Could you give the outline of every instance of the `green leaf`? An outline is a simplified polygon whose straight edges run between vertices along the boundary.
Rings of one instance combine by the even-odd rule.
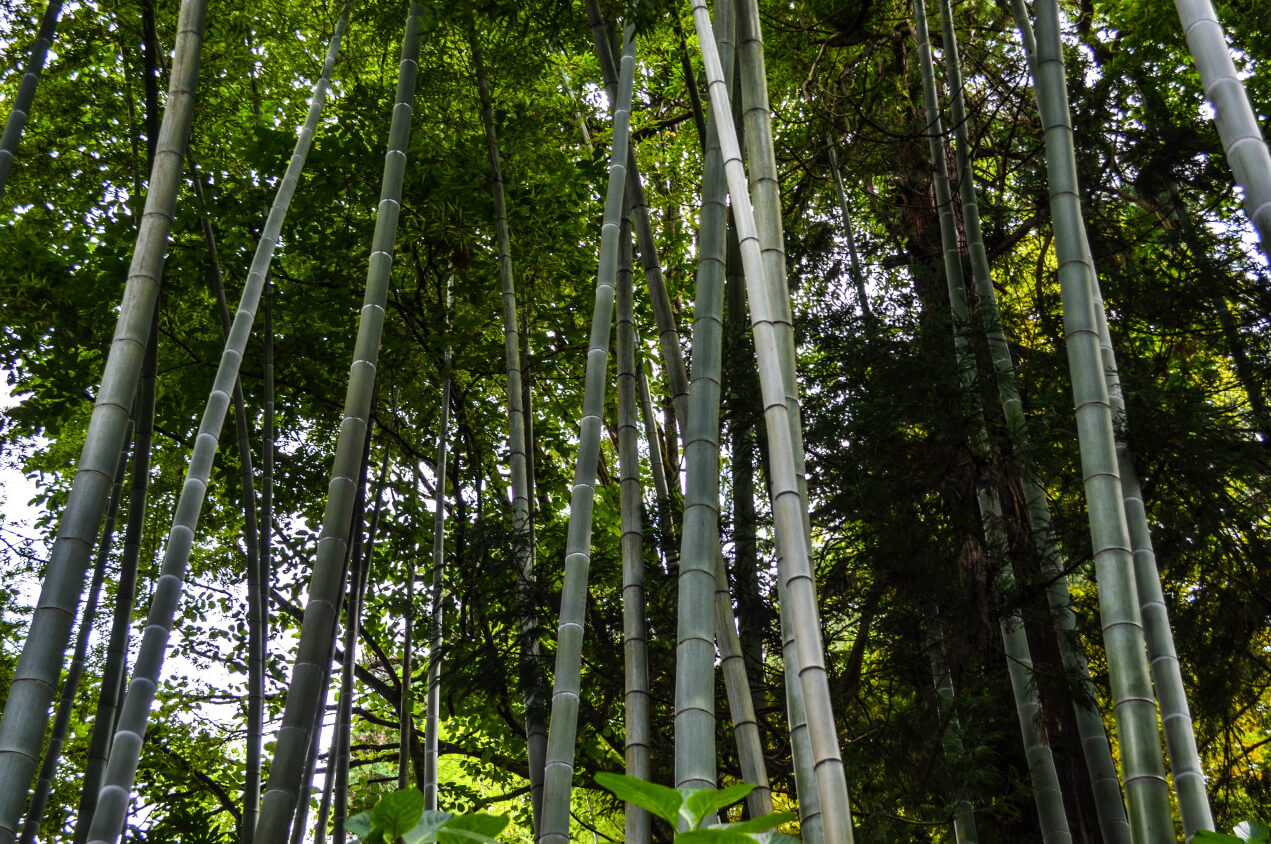
[[[438,830],[437,841],[441,844],[464,844],[468,842],[497,842],[496,836],[506,828],[511,820],[509,815],[494,816],[482,813],[452,817]]]
[[[387,840],[395,841],[418,824],[424,810],[424,797],[418,789],[411,788],[390,793],[382,796],[371,813],[371,823],[373,828],[382,831]]]
[[[775,831],[755,833],[752,837],[762,844],[801,844],[798,838]]]
[[[363,838],[371,832],[371,812],[362,812],[362,813],[346,819],[345,825],[345,829],[361,838]]]
[[[793,812],[772,812],[749,820],[726,825],[728,828],[736,831],[750,833],[770,830],[780,825],[795,820],[796,816]]]
[[[676,844],[696,844],[700,842],[704,844],[755,844],[755,838],[727,827],[718,826],[692,830],[677,834],[675,838]]]
[[[1194,844],[1246,844],[1246,839],[1227,834],[1203,830],[1197,830],[1193,837]]]
[[[677,823],[680,808],[684,800],[683,795],[677,790],[624,775],[603,772],[596,774],[596,782],[620,799],[638,806],[665,820],[674,827]]]
[[[419,823],[400,837],[406,844],[430,844],[437,840],[437,831],[455,816],[452,813],[432,810],[424,811]]]
[[[1268,842],[1271,838],[1271,827],[1259,821],[1242,821],[1233,828],[1233,833],[1240,838],[1248,842]]]
[[[686,798],[683,807],[691,818],[690,827],[696,829],[707,815],[714,813],[741,800],[755,788],[754,784],[738,783],[723,789],[699,789],[691,792]]]

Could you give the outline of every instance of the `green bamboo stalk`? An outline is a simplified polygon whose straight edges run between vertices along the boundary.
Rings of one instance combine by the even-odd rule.
[[[253,260],[205,409],[174,518],[138,658],[136,670],[125,699],[89,835],[89,842],[111,842],[122,829],[143,741],[181,591],[197,525],[224,420],[269,267],[287,211],[317,127],[341,33],[338,29],[329,47],[322,74],[315,84],[309,112],[272,206]],[[249,543],[249,557],[255,557],[255,536]]]
[[[804,702],[815,763],[826,841],[834,844],[853,840],[846,784],[827,681],[811,561],[806,502],[800,478],[793,431],[799,424],[787,401],[786,366],[782,360],[788,350],[775,324],[781,316],[773,307],[765,265],[720,60],[704,0],[693,0],[693,13],[709,85],[711,109],[717,125],[747,285],[769,441],[772,506],[775,532],[782,561],[780,577],[786,592],[782,611],[790,613]]]
[[[943,626],[938,624],[928,646],[931,659],[934,685],[947,719],[947,724],[942,736],[943,751],[950,764],[955,766],[964,764],[964,747],[961,737],[961,723],[956,711],[956,697],[948,660]],[[953,825],[956,844],[976,844],[979,838],[972,804],[955,785],[956,792]],[[935,618],[937,614],[932,609],[930,617]]]
[[[626,775],[645,780],[651,779],[651,698],[649,689],[643,558],[643,506],[638,449],[636,350],[632,274],[633,254],[630,218],[624,212],[619,233],[619,262],[616,274],[617,377],[618,393],[618,444],[620,471],[621,550],[623,570],[622,594],[625,692],[624,756]],[[651,822],[648,810],[628,802],[625,809],[625,840],[629,844],[646,844],[650,840]]]
[[[650,472],[653,479],[657,504],[662,553],[668,567],[673,569],[678,563],[678,547],[673,523],[670,490],[662,454],[662,449],[647,376],[642,358],[637,357],[636,364],[641,413],[649,456]]]
[[[934,74],[924,0],[914,0],[915,32],[919,52],[927,126],[946,277],[953,326],[955,353],[961,390],[961,406],[967,429],[968,443],[977,463],[983,466],[992,460],[983,408],[978,399],[976,362],[969,338],[970,320],[945,150],[944,132]],[[1049,844],[1070,844],[1071,840],[1054,758],[1039,721],[1041,703],[1032,675],[1032,660],[1020,613],[1017,609],[998,619],[1043,840]],[[977,472],[976,483],[977,497],[987,550],[993,559],[1001,562],[996,588],[1005,596],[1015,593],[1015,576],[1009,557],[1009,542],[1003,526],[1003,511],[997,491]]]
[[[121,451],[156,302],[181,173],[196,89],[206,0],[183,0],[169,95],[145,208],[112,343],[77,467],[76,478],[64,506],[46,574],[0,722],[0,844],[12,843],[35,768],[49,715],[49,709],[83,587],[89,556],[107,505],[115,464]]]
[[[298,799],[301,776],[324,673],[323,667],[332,639],[339,602],[340,582],[353,504],[354,482],[370,410],[376,363],[380,344],[404,174],[419,50],[420,6],[412,2],[407,19],[381,193],[354,356],[339,437],[336,448],[321,535],[291,681],[257,829],[258,844],[280,844],[286,838]]]
[[[689,381],[680,347],[679,332],[667,289],[650,218],[644,189],[635,157],[634,145],[628,146],[626,191],[629,199],[637,246],[657,329],[663,364],[671,394],[675,420],[667,419],[666,436],[674,442],[677,429],[681,438],[685,436],[689,397]],[[612,114],[617,102],[618,78],[617,68],[598,0],[585,0],[593,42]],[[669,479],[678,474],[678,466],[666,466]]]
[[[536,830],[541,816],[543,777],[547,740],[547,726],[537,669],[538,631],[533,611],[528,607],[534,581],[534,551],[531,538],[531,499],[529,482],[527,426],[522,381],[516,298],[501,165],[490,90],[475,30],[469,37],[481,105],[481,116],[487,142],[502,293],[509,427],[509,464],[513,502],[512,511],[516,561],[520,579],[518,586],[527,609],[520,622],[522,691],[525,704],[529,777]]]
[[[62,0],[50,0],[41,18],[36,38],[30,51],[16,97],[0,139],[0,199],[2,199],[21,135],[29,115],[39,80],[63,5]]]
[[[865,320],[871,323],[875,321],[865,284],[863,271],[851,223],[851,210],[844,182],[838,163],[836,147],[832,136],[827,136],[827,148],[831,170],[834,180],[842,217],[841,227],[849,252],[849,274],[857,293],[859,307]]]
[[[80,622],[72,658],[63,683],[51,734],[45,752],[34,793],[29,804],[20,839],[23,844],[33,844],[40,829],[67,734],[77,692],[81,679],[96,615],[100,593],[105,577],[106,564],[112,549],[116,522],[129,455],[126,446],[120,455],[100,540],[90,586]],[[125,438],[125,444],[131,439],[133,426],[130,422]]]
[[[448,466],[448,444],[450,421],[451,376],[452,354],[449,345],[444,353],[443,364],[444,377],[440,400],[440,417],[437,437],[435,483],[435,504],[433,528],[431,611],[427,689],[423,788],[426,809],[434,810],[438,809],[438,774],[441,664],[444,626],[445,510],[445,494]],[[447,280],[447,313],[449,313],[453,275]]]
[[[1245,209],[1260,237],[1264,253],[1271,257],[1271,156],[1243,85],[1237,74],[1225,36],[1210,0],[1174,0],[1187,43],[1199,72],[1205,93],[1215,112],[1214,122],[1236,182],[1243,189]]]
[[[269,600],[273,577],[271,532],[273,528],[273,497],[275,450],[275,375],[272,294],[272,283],[266,276],[263,300],[263,315],[262,336],[263,340],[262,439],[262,474],[261,487],[259,563],[262,575],[261,593],[262,599],[262,627],[265,633],[266,659],[268,655]]]
[[[798,652],[791,613],[782,609],[779,614],[782,643],[783,677],[785,689],[785,699],[800,820],[800,830],[805,844],[821,844],[825,843],[824,820],[816,774],[814,755],[799,672]],[[777,578],[779,604],[785,606],[790,599],[782,577]]]
[[[610,164],[595,297],[585,378],[584,402],[570,508],[558,635],[551,718],[544,778],[544,801],[538,837],[540,844],[564,844],[569,841],[570,810],[580,689],[581,661],[596,474],[605,397],[610,328],[613,315],[620,226],[628,157],[629,123],[634,75],[634,26],[625,28],[620,82],[614,113],[613,151]]]
[[[101,684],[86,761],[81,793],[74,831],[74,844],[82,844],[86,841],[113,735],[124,682],[149,487],[151,447],[153,437],[159,310],[156,306],[141,372],[135,403],[135,428],[128,498],[128,514],[116,591],[112,625],[101,676]]]
[[[1079,679],[1083,700],[1074,700],[1075,720],[1094,795],[1101,833],[1108,844],[1129,844],[1129,826],[1104,724],[1095,702],[1097,698],[1084,654],[1074,643],[1076,624],[1062,558],[1055,538],[1046,492],[1032,467],[1023,464],[1033,453],[1010,350],[999,309],[981,229],[978,198],[971,164],[972,150],[966,135],[967,112],[951,2],[943,0],[940,4],[947,81],[951,96],[951,114],[964,228],[979,307],[979,319],[985,332],[1007,428],[1021,466],[1024,498],[1041,561],[1042,575],[1049,584],[1045,594],[1058,631],[1059,650],[1065,670]],[[1023,22],[1031,36],[1031,26],[1024,17]]]
[[[1113,428],[1113,416],[1103,370],[1098,323],[1094,313],[1094,270],[1086,248],[1065,79],[1056,0],[1037,0],[1035,77],[1038,102],[1045,131],[1046,160],[1069,361],[1100,602],[1100,610],[1116,716],[1132,840],[1137,844],[1173,839],[1174,831],[1161,753],[1129,533],[1122,497]]]

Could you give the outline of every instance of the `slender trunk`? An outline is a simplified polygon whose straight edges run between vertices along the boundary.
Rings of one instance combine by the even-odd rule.
[[[50,0],[42,16],[36,36],[23,71],[23,75],[0,141],[0,200],[3,195],[21,135],[29,115],[39,80],[63,5],[62,0]]]
[[[447,347],[443,362],[444,377],[440,400],[440,417],[437,436],[435,484],[435,505],[433,527],[431,608],[425,732],[425,743],[423,773],[425,808],[432,811],[438,809],[438,772],[441,664],[444,629],[445,503],[447,475],[451,387],[451,351]],[[447,291],[447,309],[449,309],[450,285],[448,280]]]
[[[966,763],[965,750],[961,737],[961,725],[956,711],[955,692],[948,660],[943,626],[936,624],[936,633],[931,639],[929,647],[934,685],[947,722],[942,738],[943,750],[949,764],[957,769]],[[953,824],[955,840],[958,844],[975,844],[979,839],[972,804],[956,785]],[[936,617],[933,609],[931,617]]]
[[[128,451],[126,447],[120,455],[96,557],[92,578],[81,619],[71,663],[63,683],[51,735],[46,748],[35,790],[30,802],[20,838],[22,844],[33,844],[40,829],[67,734],[76,694],[81,680],[105,574],[106,565],[112,549],[116,522],[128,460]],[[125,444],[131,439],[132,427],[130,423],[125,436]]]
[[[340,580],[353,505],[353,488],[369,414],[401,197],[417,68],[421,8],[412,2],[407,19],[394,106],[364,298],[339,439],[336,448],[322,530],[289,691],[257,828],[259,844],[280,844],[287,835],[298,799],[301,775],[321,691],[324,659],[328,654],[338,612]]]
[[[1214,108],[1214,121],[1236,182],[1243,190],[1246,211],[1260,237],[1263,251],[1271,259],[1271,156],[1243,85],[1238,75],[1223,31],[1210,0],[1174,0],[1187,42],[1199,72],[1206,96]]]
[[[858,305],[867,324],[872,328],[876,326],[876,321],[870,305],[862,268],[851,223],[851,210],[845,186],[838,163],[835,143],[832,137],[827,136],[827,148],[831,170],[834,180],[842,218],[841,227],[849,253],[849,274],[857,293]],[[962,127],[955,121],[955,126]]]
[[[780,258],[781,238],[771,239],[781,220],[770,133],[765,130],[768,111],[757,12],[749,2],[741,4],[738,19],[744,100],[747,104],[747,122],[756,130],[746,143],[756,163],[765,161],[757,188],[765,226],[762,243],[744,169],[727,91],[704,0],[693,0],[693,12],[709,84],[711,109],[718,128],[747,287],[769,441],[771,499],[780,564],[778,578],[783,587],[782,614],[789,617],[820,802],[825,841],[835,844],[853,841],[846,781],[827,679],[811,555],[811,543],[802,453],[802,438],[794,379],[793,339],[788,320],[788,293],[783,292],[784,258]]]
[[[534,580],[534,553],[530,535],[530,493],[528,480],[526,422],[523,400],[516,300],[502,174],[490,91],[476,33],[471,33],[470,41],[475,66],[490,167],[502,292],[508,404],[510,468],[513,503],[513,529],[521,600],[526,603],[521,622],[521,678],[524,701],[530,781],[535,830],[541,825],[543,779],[542,770],[546,757],[547,726],[537,663],[538,632],[531,604]]]
[[[49,718],[49,708],[64,657],[93,546],[106,509],[116,461],[122,448],[157,299],[193,109],[206,6],[205,0],[184,0],[181,10],[171,88],[164,117],[164,130],[150,181],[150,189],[111,346],[78,464],[74,483],[65,503],[41,592],[14,675],[0,725],[0,844],[12,844]]]
[[[942,0],[940,4],[948,86],[951,93],[951,113],[963,219],[972,273],[978,298],[979,321],[984,329],[1008,432],[1021,463],[1025,503],[1040,556],[1043,576],[1049,584],[1045,594],[1057,627],[1060,655],[1065,671],[1079,679],[1083,699],[1074,701],[1075,721],[1095,799],[1101,833],[1108,844],[1129,844],[1129,826],[1104,724],[1096,703],[1097,699],[1084,654],[1073,642],[1076,624],[1062,558],[1054,535],[1046,492],[1030,465],[1032,450],[1010,350],[998,306],[981,229],[978,200],[966,130],[967,117],[960,64],[950,1]]]
[[[977,466],[975,472],[977,499],[988,554],[999,566],[996,585],[1002,596],[1013,597],[1016,589],[1009,542],[1003,523],[1003,511],[998,492],[983,474],[992,457],[984,414],[976,385],[977,366],[969,335],[970,323],[946,157],[943,125],[936,89],[924,0],[914,0],[916,35],[920,59],[927,126],[946,277],[954,335],[955,356],[961,390],[960,403],[969,446]],[[1042,706],[1032,675],[1032,660],[1023,623],[1018,609],[998,619],[1042,837],[1045,844],[1068,844],[1072,841],[1053,755],[1038,718]],[[946,53],[946,62],[957,60]]]
[[[614,310],[614,289],[619,248],[618,240],[628,157],[629,123],[634,75],[634,26],[625,27],[621,77],[614,113],[613,151],[610,164],[595,297],[586,368],[583,409],[570,510],[561,601],[551,718],[544,779],[544,802],[538,838],[540,844],[563,844],[569,841],[570,805],[579,703],[582,648],[590,556],[592,517],[606,386],[610,329]]]
[[[626,775],[645,780],[651,779],[651,701],[649,688],[643,557],[643,506],[638,449],[637,392],[635,358],[636,336],[634,320],[631,229],[628,215],[624,213],[620,227],[616,298],[618,413],[618,443],[620,470],[620,494],[624,671],[624,754]],[[647,844],[650,838],[651,820],[648,810],[628,802],[625,808],[625,841],[631,844]]]
[[[1095,271],[1086,250],[1067,95],[1056,0],[1037,0],[1035,72],[1038,103],[1045,131],[1046,159],[1068,354],[1100,601],[1100,610],[1117,723],[1132,839],[1136,844],[1171,839],[1174,835],[1150,678],[1129,533],[1117,465],[1113,421],[1100,348],[1099,324],[1094,312]]]
[[[636,365],[641,413],[649,456],[650,472],[653,479],[658,512],[658,531],[660,546],[666,566],[671,569],[678,565],[678,540],[672,515],[673,509],[670,489],[662,453],[661,439],[658,432],[648,380],[642,358],[637,358]]]

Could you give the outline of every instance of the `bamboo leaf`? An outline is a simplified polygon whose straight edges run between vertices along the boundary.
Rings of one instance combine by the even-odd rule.
[[[686,796],[683,808],[692,818],[691,827],[696,828],[701,824],[703,818],[742,799],[756,787],[749,783],[738,783],[723,789],[702,789],[696,790]]]
[[[1264,842],[1271,841],[1271,827],[1259,821],[1242,821],[1233,828],[1233,834],[1249,842]]]
[[[678,834],[675,839],[676,844],[695,844],[700,841],[706,844],[754,844],[755,838],[744,833],[725,827],[710,827],[703,829],[693,830]]]
[[[729,824],[727,828],[740,832],[752,833],[770,830],[780,825],[795,820],[796,816],[793,812],[773,812],[742,822]]]
[[[596,774],[596,782],[622,800],[632,803],[645,809],[674,825],[677,823],[680,809],[684,801],[684,796],[677,790],[624,775],[603,772]]]
[[[1192,841],[1198,844],[1244,844],[1246,839],[1233,835],[1204,830],[1198,830],[1193,837]]]
[[[440,844],[462,844],[473,841],[484,842],[495,842],[497,836],[510,823],[510,815],[495,816],[481,813],[456,816],[447,821],[439,830],[437,839]]]

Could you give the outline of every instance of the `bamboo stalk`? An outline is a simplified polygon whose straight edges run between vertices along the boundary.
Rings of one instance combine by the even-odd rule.
[[[709,85],[711,108],[717,124],[746,279],[771,455],[771,492],[775,531],[782,560],[780,576],[786,592],[782,610],[791,615],[802,690],[815,762],[826,840],[834,844],[853,840],[846,784],[827,681],[811,561],[806,502],[799,476],[800,461],[796,454],[793,431],[799,424],[787,401],[785,354],[788,350],[775,324],[782,316],[773,309],[765,265],[721,65],[704,0],[693,0],[693,13]]]
[[[953,766],[963,765],[965,749],[961,737],[961,724],[956,709],[956,697],[947,655],[945,633],[942,625],[937,624],[928,646],[932,665],[933,682],[947,721],[946,728],[941,736],[944,753]],[[955,786],[954,814],[953,825],[956,844],[975,844],[979,838],[972,804],[962,791]],[[937,618],[934,608],[930,613],[932,618]]]
[[[323,662],[329,651],[339,604],[340,582],[353,504],[353,490],[362,444],[368,424],[377,358],[381,339],[394,242],[398,221],[417,70],[421,8],[412,2],[407,18],[394,105],[364,299],[339,438],[337,443],[318,550],[296,658],[257,829],[258,844],[280,844],[285,839],[298,801],[300,781],[324,674]]]
[[[193,109],[206,6],[205,0],[182,0],[171,85],[145,207],[115,331],[77,467],[75,481],[65,503],[41,592],[0,720],[0,844],[12,844],[49,717],[49,708],[82,591],[89,557],[107,505],[109,489],[131,411],[158,294]]]
[[[831,170],[834,180],[842,217],[841,227],[849,252],[849,274],[857,293],[858,305],[867,323],[876,323],[870,304],[864,280],[864,275],[851,223],[851,209],[842,175],[838,163],[836,148],[833,138],[827,135],[827,148]],[[961,126],[957,122],[955,117],[955,126]]]
[[[613,315],[620,221],[624,200],[629,122],[634,77],[634,27],[628,26],[625,31],[620,82],[614,115],[614,139],[605,204],[595,298],[585,376],[584,403],[570,507],[550,726],[544,780],[544,805],[538,837],[540,844],[562,844],[569,841],[570,805],[580,691],[581,662],[595,484],[605,397],[610,328]]]
[[[39,80],[63,5],[62,0],[50,0],[43,14],[23,72],[21,81],[2,135],[0,135],[0,199],[2,199],[21,135],[27,121]]]

